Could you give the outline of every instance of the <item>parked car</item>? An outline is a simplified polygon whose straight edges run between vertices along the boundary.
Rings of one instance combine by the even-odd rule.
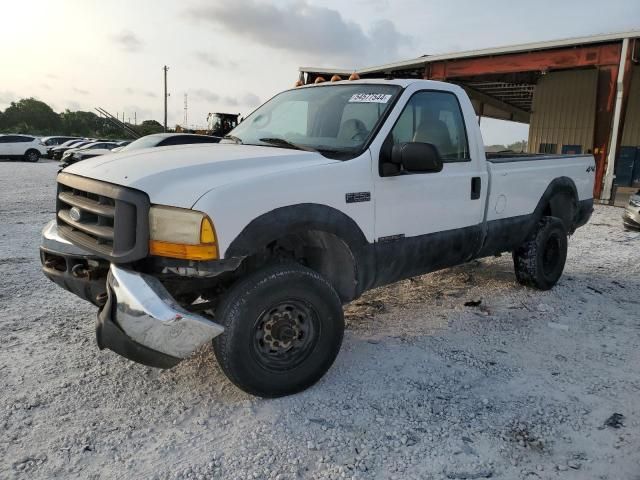
[[[58,160],[62,159],[64,153],[71,148],[78,148],[93,142],[95,140],[87,139],[80,140],[73,140],[66,142],[61,145],[57,147],[52,148],[51,153],[52,158]]]
[[[344,329],[342,306],[377,286],[504,252],[512,252],[516,281],[544,291],[553,287],[562,275],[567,253],[568,235],[586,223],[592,214],[595,161],[592,155],[486,155],[473,105],[461,86],[439,82],[407,79],[348,81],[305,86],[280,93],[252,113],[219,144],[126,151],[78,163],[58,173],[57,216],[42,231],[41,258],[45,275],[62,287],[99,306],[97,325],[97,345],[149,366],[171,368],[211,339],[221,370],[240,388],[256,396],[275,397],[298,392],[317,382],[331,366],[340,348]]]
[[[142,137],[132,142],[128,141],[118,142],[116,146],[112,148],[100,149],[95,148],[89,149],[85,146],[73,152],[73,155],[69,155],[69,150],[63,155],[64,167],[80,161],[110,153],[120,152],[124,150],[129,151],[139,149],[175,145],[182,145],[200,143],[218,143],[222,138],[205,135],[175,133],[167,133],[165,134],[154,134]]]
[[[89,148],[89,145],[79,148],[66,158],[63,156],[63,168],[76,162],[118,151],[122,148],[132,142],[126,141],[113,142],[115,145],[111,147],[97,148]],[[72,150],[68,150],[65,155],[71,151]]]
[[[17,159],[32,162],[37,162],[41,156],[46,155],[46,148],[39,138],[29,135],[11,134],[0,135],[0,158]]]
[[[117,142],[109,141],[100,141],[96,142],[91,142],[87,144],[77,147],[71,148],[66,150],[62,156],[61,161],[63,164],[63,166],[67,166],[77,161],[75,155],[81,153],[88,153],[90,156],[90,152],[95,151],[99,151],[105,150],[109,151],[113,148],[117,148],[118,144]]]
[[[41,138],[42,143],[47,147],[47,155],[46,153],[47,158],[51,158],[51,151],[54,147],[59,146],[66,142],[70,140],[79,140],[79,137],[67,136],[50,136]]]
[[[640,190],[635,194],[631,196],[622,216],[625,229],[640,230]]]
[[[175,133],[160,133],[158,134],[153,134],[142,137],[132,142],[121,150],[119,151],[129,151],[146,148],[192,144],[203,143],[219,143],[222,137],[195,134]]]

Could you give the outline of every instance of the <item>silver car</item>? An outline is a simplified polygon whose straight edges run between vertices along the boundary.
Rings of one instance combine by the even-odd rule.
[[[629,202],[622,216],[625,229],[629,229],[640,230],[640,190],[630,197]]]

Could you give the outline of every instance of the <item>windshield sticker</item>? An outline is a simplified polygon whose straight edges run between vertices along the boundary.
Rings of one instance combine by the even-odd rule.
[[[362,93],[356,93],[358,94],[353,94],[349,100],[349,103],[387,103],[392,96],[391,94]]]

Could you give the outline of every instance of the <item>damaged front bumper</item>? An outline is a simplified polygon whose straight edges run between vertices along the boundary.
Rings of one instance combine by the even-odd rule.
[[[199,315],[189,312],[178,305],[160,282],[155,277],[118,267],[112,264],[107,279],[107,303],[99,310],[97,325],[97,341],[100,348],[107,348],[125,357],[143,364],[160,368],[170,368],[191,354],[199,347],[223,332],[223,327]]]
[[[84,299],[100,306],[96,327],[97,344],[102,349],[107,348],[129,359],[152,367],[171,368],[194,352],[199,347],[223,332],[223,327],[200,315],[189,312],[180,306],[156,277],[107,263],[86,253],[59,236],[54,220],[43,229],[41,256],[45,275],[59,285]]]

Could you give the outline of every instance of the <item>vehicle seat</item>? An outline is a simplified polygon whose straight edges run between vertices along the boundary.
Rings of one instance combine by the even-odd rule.
[[[420,124],[416,130],[413,137],[413,141],[433,144],[441,155],[445,155],[453,153],[454,149],[453,146],[447,125],[442,121],[438,119],[425,119]]]
[[[355,140],[365,140],[369,132],[368,131],[364,123],[361,120],[353,118],[355,119],[349,119],[342,123],[339,130],[337,138],[340,140],[354,141]]]

